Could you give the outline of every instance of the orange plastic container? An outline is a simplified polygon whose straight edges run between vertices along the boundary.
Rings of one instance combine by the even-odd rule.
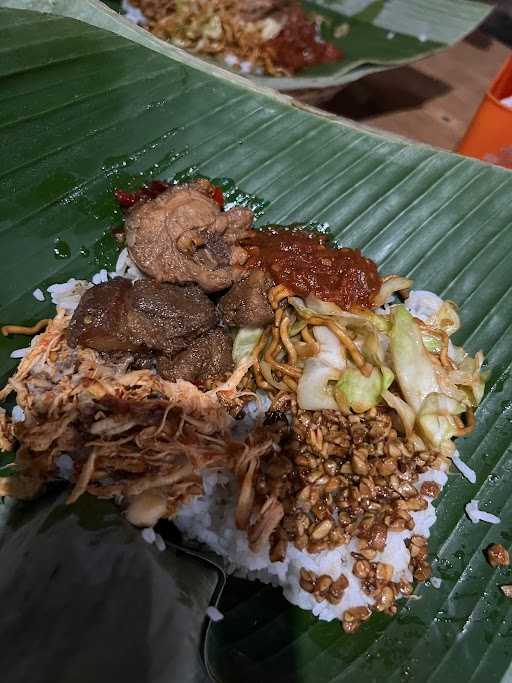
[[[507,167],[512,169],[512,103],[509,107],[501,101],[506,98],[512,97],[512,55],[504,65],[486,94],[465,135],[458,147],[457,151],[462,154]]]

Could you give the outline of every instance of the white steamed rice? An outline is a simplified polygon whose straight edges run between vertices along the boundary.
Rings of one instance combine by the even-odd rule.
[[[74,462],[69,454],[62,454],[56,459],[57,473],[59,478],[71,481],[73,477],[74,473]]]
[[[469,519],[475,524],[481,521],[492,524],[499,524],[501,521],[500,517],[493,514],[479,509],[479,500],[471,500],[465,507],[465,511]]]
[[[464,477],[473,484],[476,483],[476,475],[475,471],[462,461],[457,451],[456,450],[452,456],[452,461],[455,466]]]
[[[425,322],[430,318],[434,316],[443,304],[443,300],[435,294],[431,292],[422,290],[412,290],[405,302],[406,309],[415,317]]]
[[[108,280],[108,273],[106,269],[101,269],[98,273],[94,274],[91,280],[92,284],[95,285],[107,282]]]
[[[214,606],[209,606],[206,611],[207,616],[214,622],[216,622],[221,621],[224,617],[224,616],[220,610]]]
[[[106,269],[102,269],[92,277],[91,282],[84,280],[78,280],[74,278],[70,278],[67,282],[54,284],[47,288],[51,296],[52,303],[72,313],[78,305],[83,294],[90,288],[95,285],[107,282],[109,278],[122,277],[132,280],[136,280],[144,277],[143,274],[137,267],[130,257],[125,247],[120,253],[117,260],[115,270],[109,273]],[[19,359],[22,355],[11,356]]]
[[[70,278],[67,282],[54,284],[47,288],[47,290],[51,296],[52,303],[71,312],[75,310],[79,303],[81,297],[89,288],[93,286],[91,283],[84,280],[77,280],[74,278]]]
[[[136,280],[144,277],[143,273],[138,268],[129,255],[127,248],[124,248],[119,255],[116,264],[115,271],[109,274],[112,277],[124,277],[132,280]]]
[[[125,14],[126,18],[135,23],[143,26],[147,24],[147,20],[143,13],[136,7],[131,4],[128,0],[122,0],[122,9]]]
[[[11,418],[11,419],[14,424],[22,422],[25,420],[25,413],[23,409],[18,405],[15,405],[12,411]]]
[[[156,535],[154,529],[151,527],[147,527],[149,528],[145,528],[141,531],[141,535],[144,541],[145,541],[149,544],[153,544],[154,543],[156,539]]]
[[[231,66],[231,67],[236,65],[239,64],[239,59],[236,55],[230,54],[226,54],[224,58],[224,63],[225,61],[226,65]]]
[[[345,610],[353,607],[373,604],[373,600],[362,591],[359,580],[351,573],[355,561],[351,554],[357,547],[354,538],[348,545],[312,555],[289,544],[285,561],[271,563],[269,559],[269,543],[256,553],[249,549],[246,532],[235,528],[235,482],[229,475],[206,471],[203,480],[205,493],[181,508],[173,520],[186,537],[200,541],[208,546],[225,560],[227,572],[243,577],[282,587],[285,597],[292,603],[306,610],[312,611],[318,618],[328,621],[341,618]],[[403,541],[416,533],[428,537],[436,518],[435,510],[430,501],[426,510],[412,513],[416,525],[414,531],[389,532],[385,550],[378,554],[375,560],[391,564],[394,568],[393,581],[413,579],[409,568],[410,555]],[[350,583],[339,605],[332,605],[325,601],[318,603],[312,595],[301,589],[299,583],[300,571],[302,567],[318,575],[327,574],[336,580],[342,572]],[[438,470],[431,470],[421,475],[416,485],[419,489],[423,481],[435,481],[442,487],[447,479],[446,473]]]

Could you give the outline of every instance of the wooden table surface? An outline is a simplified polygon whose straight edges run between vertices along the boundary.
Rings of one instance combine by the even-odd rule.
[[[453,150],[463,136],[489,85],[510,52],[509,48],[481,33],[475,33],[464,41],[442,52],[412,65],[369,76],[346,87],[330,100],[322,104],[322,108],[408,138],[443,148]]]

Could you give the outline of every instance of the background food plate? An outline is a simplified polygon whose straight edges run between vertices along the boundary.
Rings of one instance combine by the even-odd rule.
[[[345,59],[337,63],[312,67],[293,77],[252,77],[255,82],[284,91],[340,86],[370,73],[411,62],[443,49],[461,39],[476,28],[492,10],[490,6],[474,0],[315,0],[302,3],[306,8],[321,15],[332,25],[329,31],[342,24],[349,24],[350,30],[345,38],[329,38],[345,52]],[[45,7],[52,12],[80,18],[85,21],[108,29],[167,54],[167,44],[122,17],[108,16],[108,9],[98,0],[14,0],[10,5],[41,10]],[[119,12],[121,8],[121,0],[108,0],[106,4]],[[203,58],[206,65],[216,64],[213,60]]]
[[[277,589],[230,579],[220,604],[227,617],[210,629],[206,645],[209,668],[216,680],[226,683],[244,681],[309,682],[399,680],[432,681],[502,681],[508,677],[512,636],[512,608],[496,585],[512,582],[510,569],[492,570],[481,551],[492,541],[512,545],[512,423],[511,336],[512,176],[509,171],[374,133],[344,121],[299,108],[290,100],[218,69],[209,73],[203,62],[167,46],[165,56],[88,24],[43,13],[6,9],[15,0],[0,0],[1,81],[0,128],[2,194],[0,198],[1,322],[33,323],[53,309],[31,296],[34,289],[75,276],[89,277],[115,255],[105,230],[120,219],[111,191],[118,186],[132,187],[153,177],[168,177],[194,166],[208,176],[229,175],[246,192],[269,201],[260,222],[321,221],[338,243],[361,247],[387,271],[413,276],[417,287],[430,289],[461,303],[463,328],[457,340],[473,353],[483,347],[492,371],[474,434],[458,443],[463,458],[478,474],[475,486],[454,473],[438,502],[438,520],[432,540],[434,574],[442,579],[441,587],[421,586],[393,620],[379,614],[353,636],[346,636],[336,623],[325,624],[285,602]],[[9,617],[34,593],[24,584],[23,594],[2,589],[2,634],[10,634]],[[462,512],[469,498],[479,498],[481,509],[501,515],[501,526],[473,525]],[[9,354],[28,339],[0,339],[0,373],[4,379],[15,365]],[[101,524],[80,524],[81,534],[95,545],[110,541]],[[15,564],[7,528],[3,548],[3,572]],[[3,635],[0,653],[6,671],[13,642]],[[38,672],[38,649],[26,646],[23,656]],[[69,12],[88,3],[66,3]],[[96,626],[92,618],[84,627],[91,634]],[[135,592],[138,582],[125,573]],[[166,566],[172,580],[173,563]],[[113,17],[105,13],[106,27]],[[74,653],[87,658],[87,650]]]
[[[490,8],[482,3],[463,0],[315,0],[302,3],[305,8],[325,18],[324,36],[344,51],[345,58],[337,63],[309,68],[292,77],[252,77],[256,82],[276,88],[282,91],[306,88],[333,87],[356,80],[366,74],[414,61],[440,50],[456,42],[476,28],[489,12]],[[336,28],[344,25],[349,27],[348,35],[337,39],[333,34]],[[107,4],[118,11],[122,8],[121,0],[107,0]]]

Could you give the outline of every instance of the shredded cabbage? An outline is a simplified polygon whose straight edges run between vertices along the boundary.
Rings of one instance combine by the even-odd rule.
[[[456,346],[448,339],[448,354],[449,358],[455,362],[459,366],[463,361],[466,356],[466,354],[463,347]]]
[[[413,282],[412,280],[402,277],[394,276],[382,283],[380,290],[374,300],[374,307],[380,307],[387,303],[394,292],[408,289],[412,286]]]
[[[388,333],[391,327],[391,323],[390,316],[385,314],[378,314],[373,311],[365,311],[363,315],[371,324],[379,330],[379,332]]]
[[[387,390],[382,392],[382,396],[388,405],[396,411],[400,418],[404,428],[405,434],[409,437],[412,435],[414,428],[416,417],[414,412],[410,407],[403,399]]]
[[[309,318],[318,315],[314,310],[306,306],[304,300],[298,297],[289,297],[288,302],[297,312],[301,317],[307,320]]]
[[[363,413],[375,406],[378,402],[382,392],[388,389],[394,379],[394,375],[388,368],[384,368],[382,372],[375,367],[369,376],[363,375],[359,369],[355,367],[349,367],[343,373],[341,378],[336,385],[338,401],[342,410],[348,407],[357,413]]]
[[[382,388],[382,376],[375,367],[367,378],[355,367],[350,367],[345,370],[336,387],[343,395],[347,406],[357,413],[362,413],[367,411],[377,404]]]
[[[313,295],[308,295],[305,300],[306,307],[312,310],[316,314],[330,316],[335,316],[343,314],[343,310],[333,302],[326,302],[319,299]]]
[[[330,382],[340,379],[341,372],[346,366],[345,351],[337,336],[326,327],[322,326],[315,326],[312,331],[320,347],[320,351],[314,358],[310,358],[305,361],[303,372],[298,382],[297,399],[299,407],[308,410],[337,410],[337,405]]]
[[[320,349],[316,359],[326,365],[342,371],[346,367],[345,350],[338,338],[331,330],[323,326],[317,326],[313,328],[314,336],[319,345]]]
[[[233,345],[232,356],[235,367],[241,361],[252,354],[263,333],[263,328],[253,328],[246,327],[238,329]]]
[[[417,417],[418,425],[422,434],[434,448],[439,448],[446,455],[452,454],[454,446],[451,441],[452,437],[456,435],[458,429],[453,416],[463,413],[466,409],[464,405],[441,393],[431,393],[424,400]]]
[[[302,319],[301,319],[294,321],[291,325],[288,331],[290,337],[292,337],[300,333],[307,325],[307,321]]]
[[[456,332],[460,327],[460,319],[458,314],[456,305],[450,301],[444,301],[436,295],[427,291],[416,290],[411,292],[405,303],[407,310],[415,317],[423,321],[431,327],[444,331],[450,336]]]
[[[429,394],[439,392],[439,386],[436,375],[435,369],[424,346],[421,331],[411,315],[404,306],[400,305],[393,309],[393,324],[390,336],[390,348],[394,371],[403,395],[414,412],[418,413],[424,400]]]
[[[429,333],[422,330],[423,343],[426,349],[430,352],[435,354],[439,354],[442,350],[443,346],[441,339],[437,336]]]
[[[456,305],[450,301],[444,301],[441,307],[437,312],[435,317],[429,321],[429,324],[446,332],[448,336],[450,336],[457,332],[460,327],[460,319]]]
[[[486,376],[481,371],[483,356],[481,352],[473,358],[448,340],[448,355],[455,369],[449,367],[431,356],[441,354],[446,340],[442,332],[449,336],[459,328],[460,322],[455,305],[429,292],[412,292],[404,304],[392,305],[384,311],[344,311],[332,302],[324,302],[311,295],[306,298],[290,297],[288,301],[299,317],[293,324],[298,333],[311,318],[331,319],[347,330],[364,359],[374,367],[368,377],[346,357],[344,345],[327,326],[314,325],[311,329],[321,349],[316,357],[305,359],[302,375],[298,383],[297,397],[300,408],[311,410],[340,410],[364,413],[383,400],[397,412],[407,437],[427,448],[435,448],[450,456],[454,449],[452,438],[458,434],[460,423],[454,419],[471,406],[477,406],[483,397]],[[383,305],[395,291],[407,289],[413,284],[409,279],[396,277],[386,280],[374,305]],[[400,396],[388,390],[395,380],[400,388]],[[424,321],[433,330],[423,329],[414,318]],[[269,371],[268,381],[276,382]]]
[[[486,373],[481,373],[481,368],[484,358],[483,354],[480,350],[474,357],[466,356],[460,364],[458,369],[449,373],[449,379],[452,383],[461,387],[471,405],[476,406],[480,403],[483,397],[485,389]]]
[[[381,367],[382,379],[382,391],[386,391],[391,385],[395,379],[394,374],[389,368],[385,367]]]
[[[357,336],[355,342],[367,361],[379,367],[383,366],[385,362],[385,358],[389,345],[389,339],[388,335],[382,334],[369,322],[365,326],[358,330]]]

